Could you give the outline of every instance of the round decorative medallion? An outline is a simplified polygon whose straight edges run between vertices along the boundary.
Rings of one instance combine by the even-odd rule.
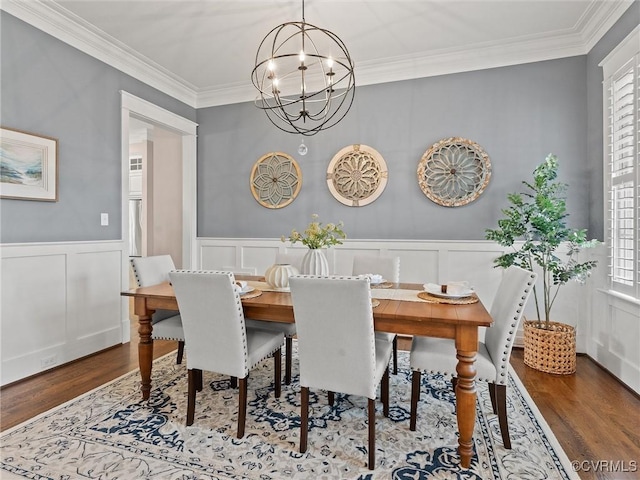
[[[252,193],[255,199],[264,207],[276,209],[284,207],[291,203],[299,193],[302,184],[301,171],[296,161],[290,156],[281,152],[273,152],[262,156],[254,165],[250,177],[250,184]]]
[[[491,163],[488,156],[481,146],[470,140],[458,137],[454,137],[442,140],[432,145],[425,153],[419,163],[417,173],[419,186],[425,195],[434,202],[442,206],[453,207],[465,205],[474,201],[482,194],[489,182],[491,174]]]
[[[376,200],[385,189],[388,177],[387,165],[380,153],[366,145],[355,144],[342,149],[332,159],[327,170],[327,181],[328,187],[334,197],[343,204],[350,206],[364,206]]]

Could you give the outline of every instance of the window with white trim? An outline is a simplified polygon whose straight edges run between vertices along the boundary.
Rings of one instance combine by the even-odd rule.
[[[141,171],[142,169],[142,156],[133,156],[135,157],[130,157],[129,162],[130,160],[130,171]]]
[[[610,289],[640,298],[640,107],[640,27],[638,27],[600,63],[604,71],[604,165],[607,237],[607,245],[609,256]]]

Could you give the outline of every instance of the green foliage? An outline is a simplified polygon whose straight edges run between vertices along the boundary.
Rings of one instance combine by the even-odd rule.
[[[567,188],[567,184],[556,182],[558,167],[557,157],[550,153],[543,163],[537,166],[533,173],[533,183],[522,181],[527,190],[522,193],[512,193],[507,196],[510,206],[502,211],[505,217],[498,221],[498,229],[486,229],[486,238],[506,247],[512,247],[513,251],[503,254],[494,260],[495,266],[505,268],[514,265],[530,270],[537,266],[542,269],[542,289],[544,316],[541,315],[537,290],[534,286],[534,295],[538,317],[548,324],[550,320],[550,312],[561,286],[574,279],[583,284],[597,264],[596,260],[578,263],[577,257],[583,248],[591,248],[600,243],[596,240],[587,240],[587,231],[571,229],[566,226],[566,201],[564,194]],[[557,254],[558,248],[567,246],[566,256],[563,260]],[[515,242],[522,239],[523,243],[518,249]]]
[[[324,226],[318,220],[318,214],[312,214],[312,221],[302,233],[294,229],[291,232],[288,238],[284,236],[280,237],[282,242],[288,240],[292,243],[300,242],[311,249],[317,249],[342,244],[342,240],[346,238],[346,235],[342,229],[343,225],[342,221],[337,224],[330,223]]]

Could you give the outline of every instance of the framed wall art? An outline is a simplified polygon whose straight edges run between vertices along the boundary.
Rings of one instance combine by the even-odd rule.
[[[300,168],[295,160],[290,155],[280,152],[271,152],[260,157],[253,166],[250,178],[251,192],[258,203],[266,208],[277,209],[287,206],[298,196],[302,183],[302,177]]]
[[[388,178],[388,169],[385,161],[378,151],[366,145],[354,144],[340,150],[332,159],[327,170],[327,185],[334,198],[346,205],[356,207],[368,205],[377,199],[385,189]]]
[[[491,175],[491,163],[489,157],[482,147],[474,141],[458,137],[451,137],[435,143],[426,151],[419,163],[417,173],[419,186],[425,195],[434,202],[440,205],[448,207],[459,207],[473,202],[483,193],[489,182]]]
[[[0,197],[5,198],[56,202],[58,199],[58,139],[12,129],[0,126]]]

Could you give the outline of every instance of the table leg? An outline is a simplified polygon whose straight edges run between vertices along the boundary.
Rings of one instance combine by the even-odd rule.
[[[135,308],[135,312],[138,317],[139,328],[138,329],[139,336],[138,353],[141,378],[141,389],[144,400],[148,400],[150,396],[151,386],[151,375],[153,355],[153,340],[151,336],[152,331],[151,318],[152,311],[148,311],[143,298],[136,298]]]
[[[478,346],[477,327],[468,327],[458,326],[456,337],[456,345],[458,362],[456,370],[458,379],[455,391],[456,395],[457,417],[459,436],[459,451],[462,468],[469,468],[473,454],[473,433],[475,424],[476,398],[475,378],[476,374],[475,364]]]

